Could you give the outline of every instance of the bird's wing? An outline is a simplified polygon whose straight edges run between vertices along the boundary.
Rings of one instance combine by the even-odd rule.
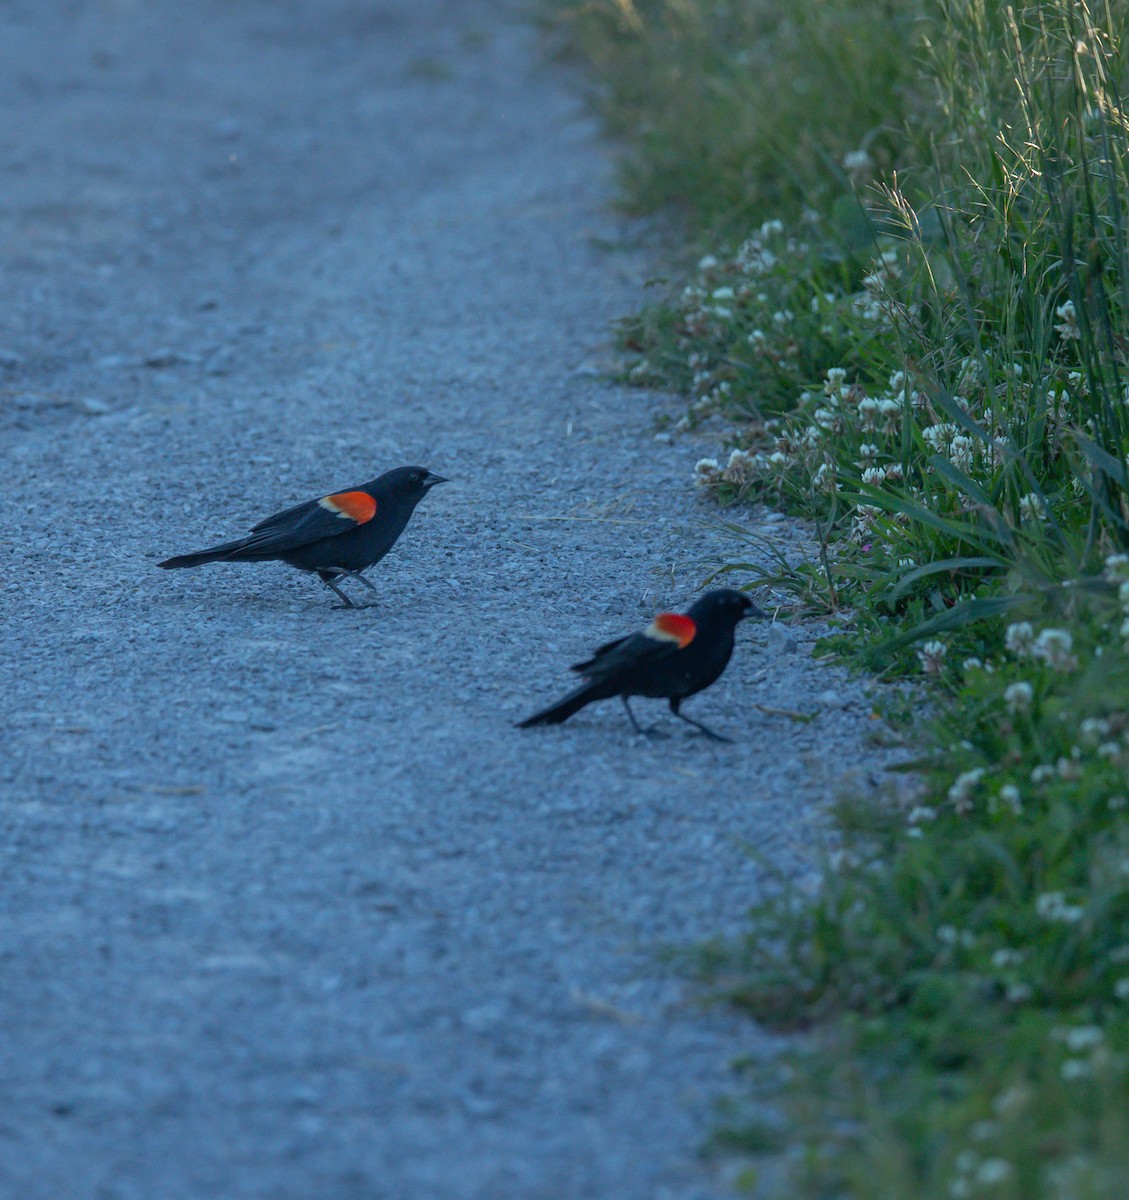
[[[571,669],[592,680],[606,679],[624,669],[673,657],[692,642],[697,632],[695,622],[687,616],[671,613],[660,613],[645,630],[606,643],[597,650],[589,660],[575,665]]]
[[[592,667],[604,656],[626,641],[632,635],[626,635],[607,642],[596,649],[588,659],[569,666],[571,671],[582,674]]]
[[[302,547],[324,538],[347,532],[374,519],[378,508],[377,501],[366,491],[354,490],[329,495],[318,500],[305,502],[270,516],[255,526],[245,544],[247,548],[284,552]]]

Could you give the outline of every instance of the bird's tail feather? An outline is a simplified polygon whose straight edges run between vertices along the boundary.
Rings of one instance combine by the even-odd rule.
[[[517,728],[527,728],[532,726],[562,723],[590,702],[604,697],[601,691],[595,688],[589,683],[585,683],[555,704],[518,723]]]
[[[159,563],[159,567],[168,569],[193,567],[216,561],[236,559],[240,551],[245,549],[249,539],[244,538],[211,547],[198,552],[172,557]]]

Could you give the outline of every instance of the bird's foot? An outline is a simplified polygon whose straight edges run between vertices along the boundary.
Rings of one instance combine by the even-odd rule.
[[[734,744],[731,738],[724,736],[704,727],[699,727],[702,735],[708,739],[719,743],[728,744]]]

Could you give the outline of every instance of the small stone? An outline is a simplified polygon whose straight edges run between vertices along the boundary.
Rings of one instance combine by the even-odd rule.
[[[787,627],[779,624],[771,624],[768,630],[768,640],[771,647],[779,653],[794,653],[798,647],[795,637]]]
[[[91,415],[103,415],[111,411],[109,405],[101,399],[94,397],[85,397],[79,401],[79,407],[81,411]]]

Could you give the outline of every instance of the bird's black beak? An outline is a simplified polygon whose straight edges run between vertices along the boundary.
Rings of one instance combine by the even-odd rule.
[[[747,619],[753,617],[757,617],[767,619],[769,615],[751,601],[748,601],[748,607],[742,615],[742,619]]]
[[[429,471],[422,481],[425,488],[429,489],[432,487],[449,481],[450,480]]]

